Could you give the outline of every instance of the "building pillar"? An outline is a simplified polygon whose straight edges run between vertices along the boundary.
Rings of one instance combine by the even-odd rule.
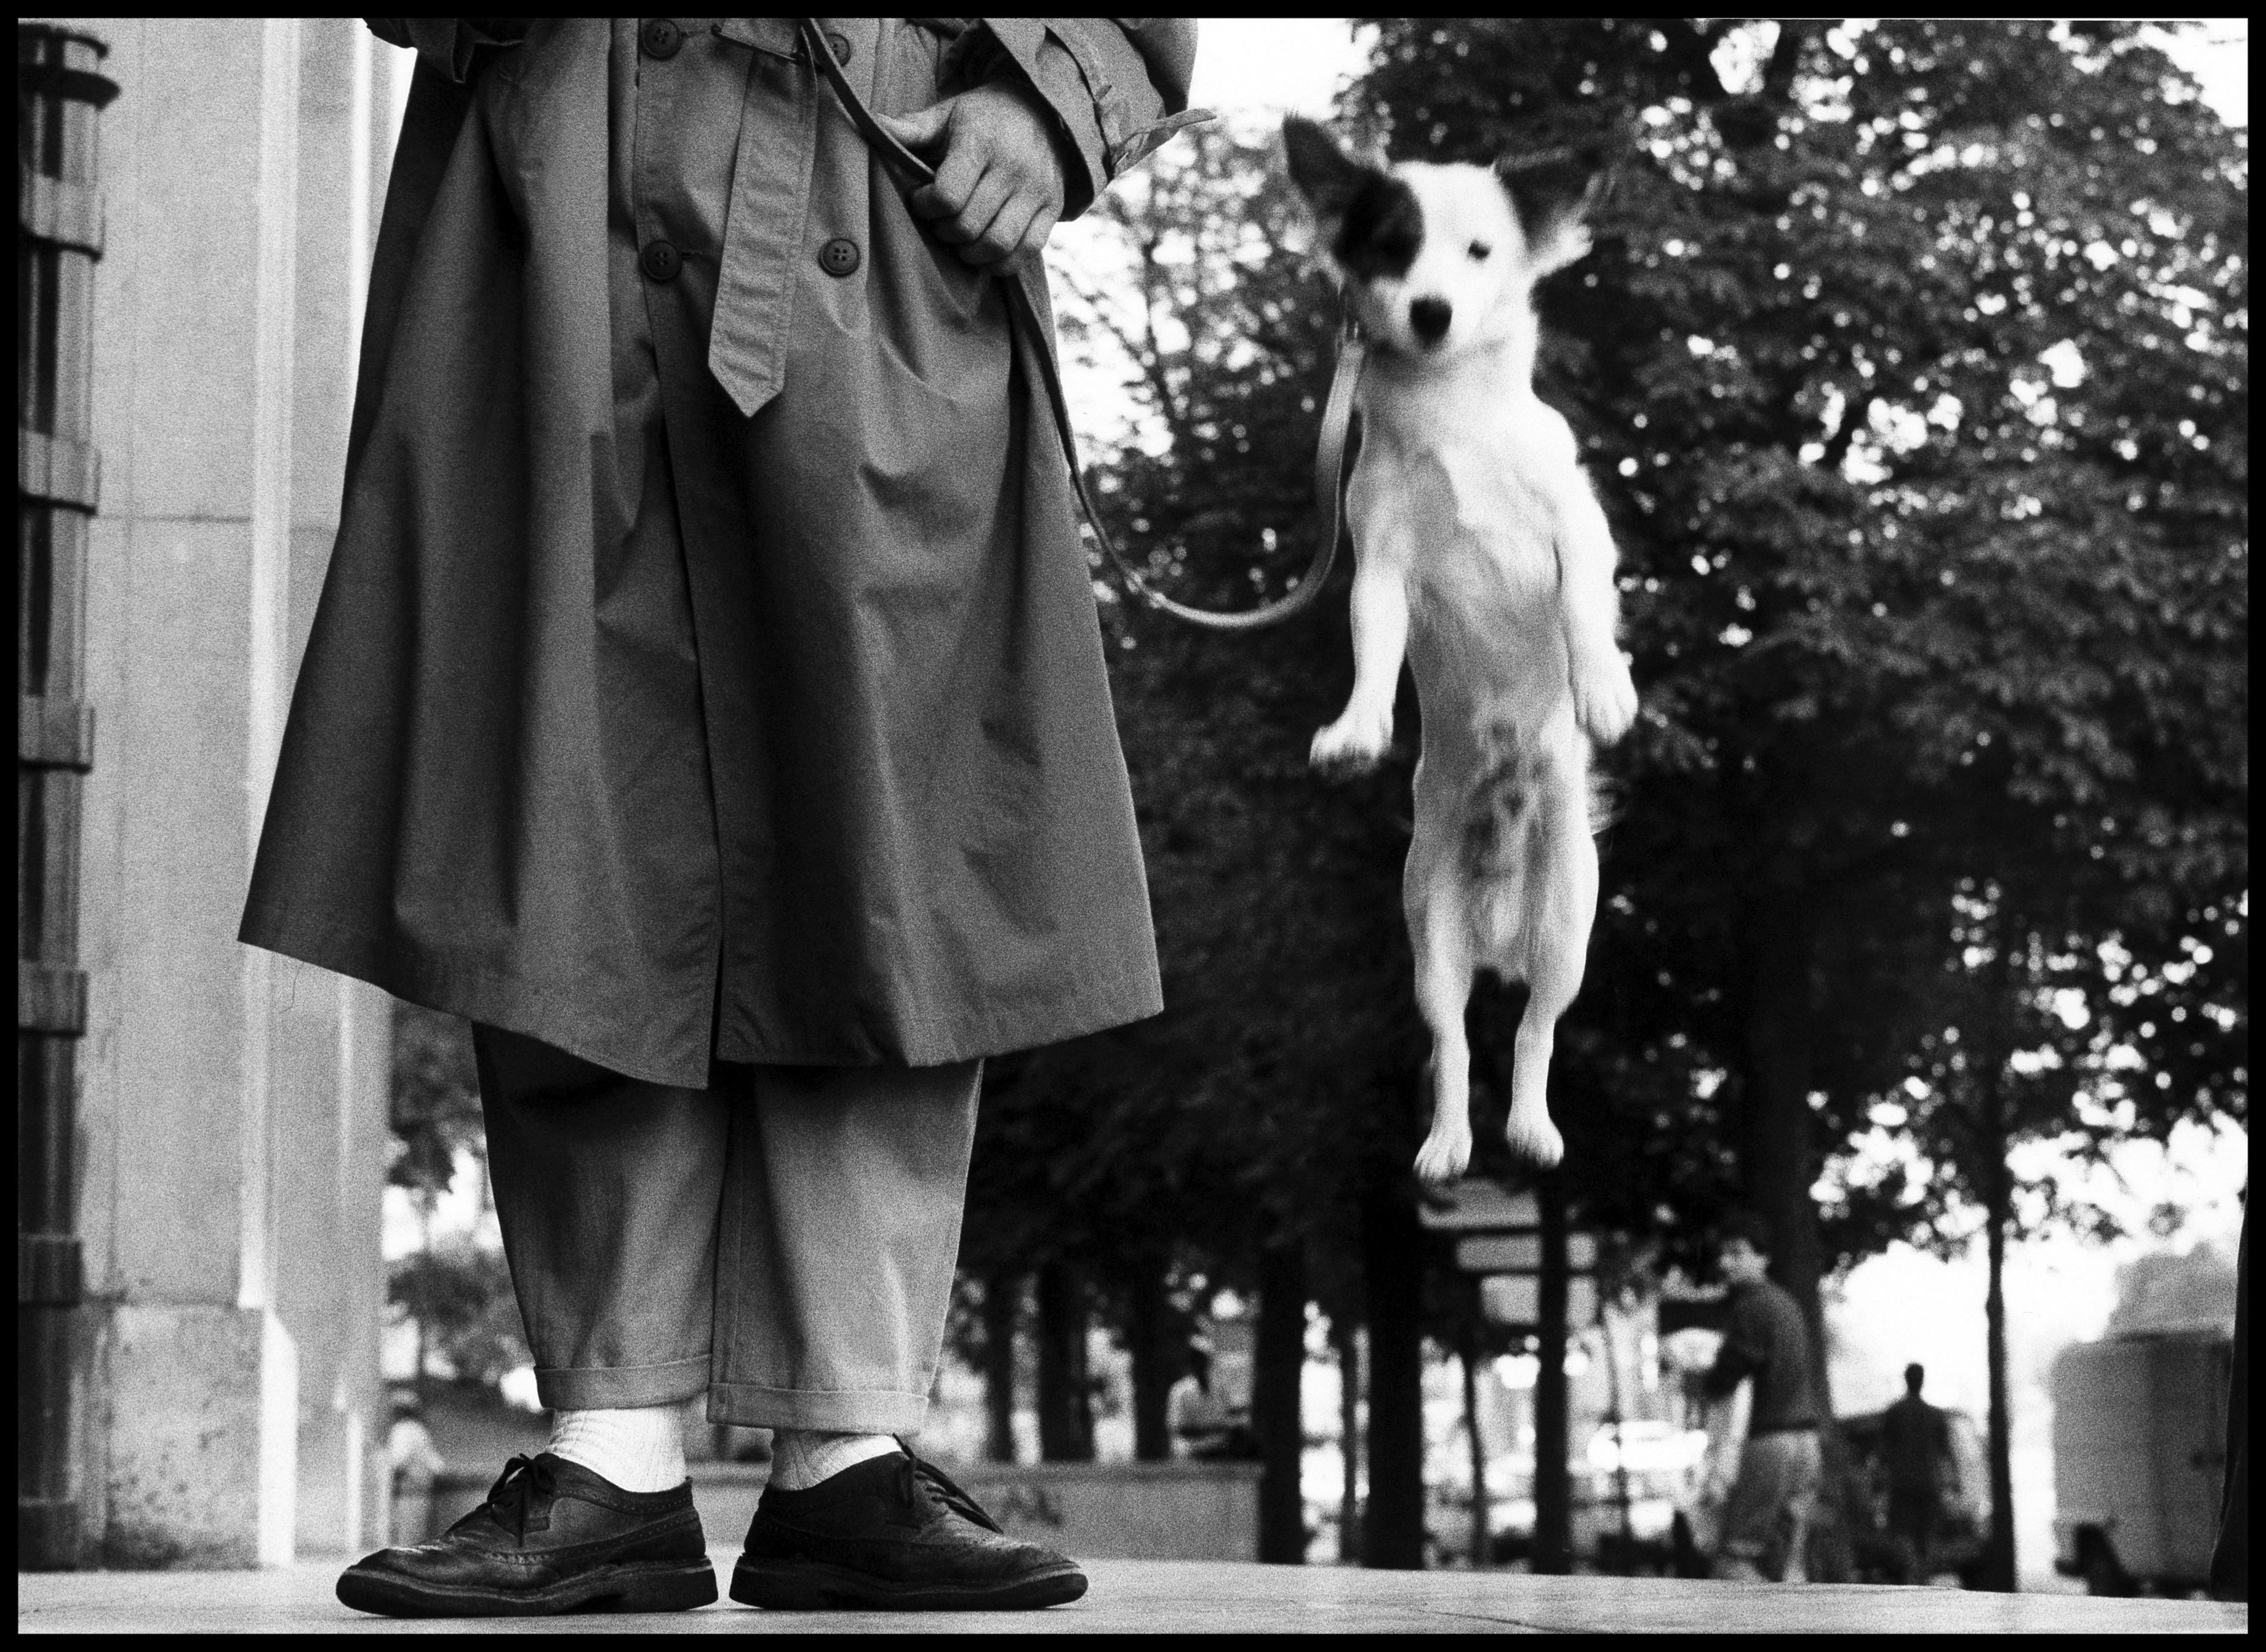
[[[90,542],[89,688],[106,743],[87,789],[81,947],[91,981],[82,1098],[80,1226],[95,1313],[98,1494],[89,1498],[89,1546],[112,1565],[252,1566],[370,1546],[383,1531],[380,1204],[386,1151],[387,1019],[381,994],[238,944],[235,936],[297,660],[335,529],[351,383],[351,335],[368,254],[374,95],[348,20],[139,18],[105,21],[119,93],[105,129],[108,241],[99,284],[93,425],[106,459],[105,499]]]

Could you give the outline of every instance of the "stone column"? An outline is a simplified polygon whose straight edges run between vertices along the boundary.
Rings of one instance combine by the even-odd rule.
[[[87,788],[83,936],[91,997],[82,1095],[82,1224],[91,1297],[100,1299],[96,1407],[103,1459],[89,1539],[112,1564],[250,1566],[369,1544],[382,1525],[377,1342],[384,1305],[378,1219],[386,1143],[387,1018],[375,992],[239,946],[234,937],[296,663],[333,532],[351,379],[349,315],[368,256],[371,90],[346,19],[108,19],[119,95],[106,130],[110,239],[98,292],[94,434],[106,452],[106,504],[90,547],[89,678],[109,759]]]

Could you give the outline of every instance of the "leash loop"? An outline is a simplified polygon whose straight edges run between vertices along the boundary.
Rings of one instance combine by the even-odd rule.
[[[1202,609],[1175,600],[1155,588],[1113,540],[1087,488],[1050,336],[1027,283],[1044,275],[1034,259],[1003,284],[1012,324],[1036,359],[1076,495],[1091,530],[1129,588],[1151,606],[1200,628],[1240,632],[1268,627],[1294,617],[1314,603],[1333,565],[1341,532],[1343,455],[1364,347],[1349,311],[1340,333],[1335,373],[1327,402],[1315,462],[1314,484],[1319,531],[1309,567],[1286,595],[1249,610],[1229,611]],[[805,18],[797,21],[805,52],[832,90],[858,132],[887,165],[916,189],[934,182],[934,170],[881,127],[850,83],[816,19]]]

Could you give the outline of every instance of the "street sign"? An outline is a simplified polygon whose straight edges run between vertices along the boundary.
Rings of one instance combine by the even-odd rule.
[[[1536,1195],[1531,1191],[1514,1192],[1498,1182],[1475,1178],[1451,1183],[1419,1205],[1420,1222],[1428,1230],[1443,1232],[1533,1231],[1539,1227],[1539,1210]],[[1444,1204],[1436,1205],[1431,1199],[1444,1200]]]
[[[1512,1233],[1474,1236],[1458,1239],[1455,1249],[1456,1265],[1461,1271],[1481,1274],[1538,1274],[1541,1268],[1541,1239],[1539,1233]],[[1595,1272],[1597,1247],[1594,1234],[1576,1232],[1567,1235],[1567,1260],[1569,1271],[1578,1274]]]
[[[1491,1322],[1532,1328],[1539,1325],[1541,1316],[1539,1276],[1529,1274],[1496,1274],[1482,1278],[1480,1284],[1483,1315]],[[1567,1321],[1569,1327],[1583,1327],[1597,1322],[1599,1300],[1593,1278],[1575,1275],[1568,1280]]]

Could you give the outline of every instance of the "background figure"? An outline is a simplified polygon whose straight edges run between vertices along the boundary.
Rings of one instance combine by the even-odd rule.
[[[1941,1507],[1940,1478],[1947,1466],[1954,1468],[1948,1423],[1944,1414],[1921,1398],[1925,1367],[1914,1362],[1904,1370],[1907,1393],[1887,1408],[1882,1423],[1882,1460],[1889,1491],[1888,1524],[1900,1553],[1902,1583],[1924,1583],[1929,1575],[1928,1559]]]
[[[387,1452],[391,1478],[391,1541],[396,1545],[415,1545],[431,1534],[435,1481],[445,1465],[423,1420],[423,1401],[412,1392],[396,1396],[392,1405],[393,1419],[387,1438]]]
[[[1214,1351],[1207,1341],[1198,1339],[1188,1349],[1189,1371],[1175,1383],[1167,1399],[1168,1426],[1181,1455],[1201,1460],[1219,1460],[1253,1455],[1247,1415],[1240,1414],[1213,1384]]]
[[[1714,1365],[1697,1380],[1705,1396],[1725,1400],[1746,1379],[1754,1383],[1748,1435],[1724,1518],[1723,1535],[1713,1569],[1719,1579],[1807,1581],[1806,1541],[1822,1473],[1808,1334],[1800,1309],[1790,1295],[1767,1277],[1769,1236],[1759,1217],[1736,1211],[1726,1224],[1719,1264],[1732,1290],[1724,1342]]]
[[[2246,1200],[2238,1257],[2235,1327],[2226,1414],[2226,1462],[2218,1533],[2211,1571],[2211,1594],[2217,1599],[2248,1602],[2248,1212]]]

